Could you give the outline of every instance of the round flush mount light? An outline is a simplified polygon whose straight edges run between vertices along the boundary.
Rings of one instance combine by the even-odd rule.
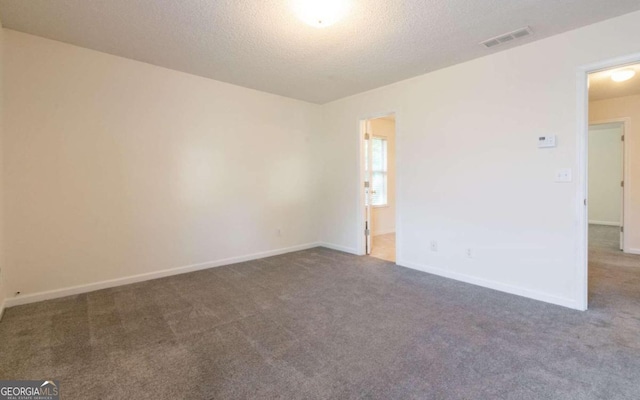
[[[294,0],[294,10],[297,16],[304,22],[311,26],[318,28],[323,28],[332,25],[344,17],[350,9],[348,0]]]
[[[611,79],[616,82],[622,82],[630,79],[635,76],[636,72],[634,70],[628,69],[624,69],[622,70],[614,71],[611,75]]]

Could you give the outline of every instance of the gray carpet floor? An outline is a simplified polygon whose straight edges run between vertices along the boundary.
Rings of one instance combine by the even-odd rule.
[[[320,248],[8,309],[0,325],[0,379],[60,379],[62,399],[515,399],[640,399],[640,257],[622,254],[603,239],[614,236],[606,229],[598,231],[591,251],[589,312],[579,312],[410,270],[373,257],[359,257]]]

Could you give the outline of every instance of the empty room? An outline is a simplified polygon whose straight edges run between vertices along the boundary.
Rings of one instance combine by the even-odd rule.
[[[404,0],[240,0],[0,0],[0,400],[57,399],[577,399],[638,399],[640,395],[640,3],[636,0]]]

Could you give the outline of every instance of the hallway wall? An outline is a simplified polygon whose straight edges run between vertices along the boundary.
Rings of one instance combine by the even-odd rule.
[[[623,178],[623,147],[621,139],[623,130],[621,125],[616,127],[595,125],[589,128],[588,165],[589,180],[588,184],[589,224],[595,224],[621,226],[622,208],[622,190],[620,183]]]
[[[628,251],[640,254],[640,95],[635,95],[591,102],[589,106],[589,117],[590,123],[618,118],[628,118],[625,135],[625,145],[627,149],[628,160],[626,182],[626,189],[628,193],[629,201],[626,208],[627,215],[625,217],[628,225],[625,231],[625,239]]]

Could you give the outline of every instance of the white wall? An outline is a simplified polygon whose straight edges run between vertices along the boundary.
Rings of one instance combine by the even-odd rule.
[[[395,173],[395,121],[392,119],[373,119],[370,125],[372,135],[387,138],[387,166],[388,170],[387,175],[387,206],[377,206],[372,209],[372,227],[373,235],[385,234],[395,232]]]
[[[321,122],[321,109],[317,105],[280,97],[12,31],[5,29],[5,174],[6,226],[11,234],[6,238],[8,292],[23,292],[12,304],[19,304],[32,294],[145,274],[146,279],[172,268],[222,260],[316,243],[316,150],[312,142]]]
[[[640,51],[640,11],[627,15],[334,102],[325,105],[323,144],[325,155],[323,187],[328,196],[325,201],[322,241],[356,252],[361,229],[356,222],[359,189],[357,169],[358,143],[356,139],[359,119],[396,111],[397,137],[397,230],[398,264],[579,309],[582,286],[579,252],[577,183],[554,183],[555,170],[570,167],[577,175],[578,159],[577,148],[578,126],[577,72],[580,66]],[[539,135],[557,134],[558,146],[552,149],[537,149],[536,142]],[[429,251],[430,240],[438,241],[439,252]],[[468,248],[472,249],[472,259],[465,256]]]
[[[625,186],[629,200],[625,207],[626,211],[625,220],[625,240],[628,252],[640,253],[640,128],[640,96],[637,95],[597,101],[589,103],[589,116],[590,122],[604,121],[619,118],[627,118],[625,137],[626,152],[628,157],[627,164],[627,173]]]
[[[559,184],[552,181],[557,168],[577,168],[577,69],[582,65],[640,51],[640,11],[614,19],[324,105],[320,107],[14,32],[4,30],[4,173],[5,212],[7,292],[29,294],[162,271],[181,266],[237,257],[316,242],[319,229],[322,242],[355,252],[363,228],[357,225],[360,188],[358,173],[359,120],[395,111],[397,115],[397,225],[399,264],[575,308],[581,294],[578,279],[577,183]],[[535,147],[538,135],[557,133],[558,148],[541,150]],[[429,241],[438,240],[439,252],[430,252]]]
[[[623,178],[623,150],[621,138],[623,130],[621,126],[594,125],[589,128],[588,176],[589,222],[595,224],[621,226],[622,206],[622,192],[620,184]]]

